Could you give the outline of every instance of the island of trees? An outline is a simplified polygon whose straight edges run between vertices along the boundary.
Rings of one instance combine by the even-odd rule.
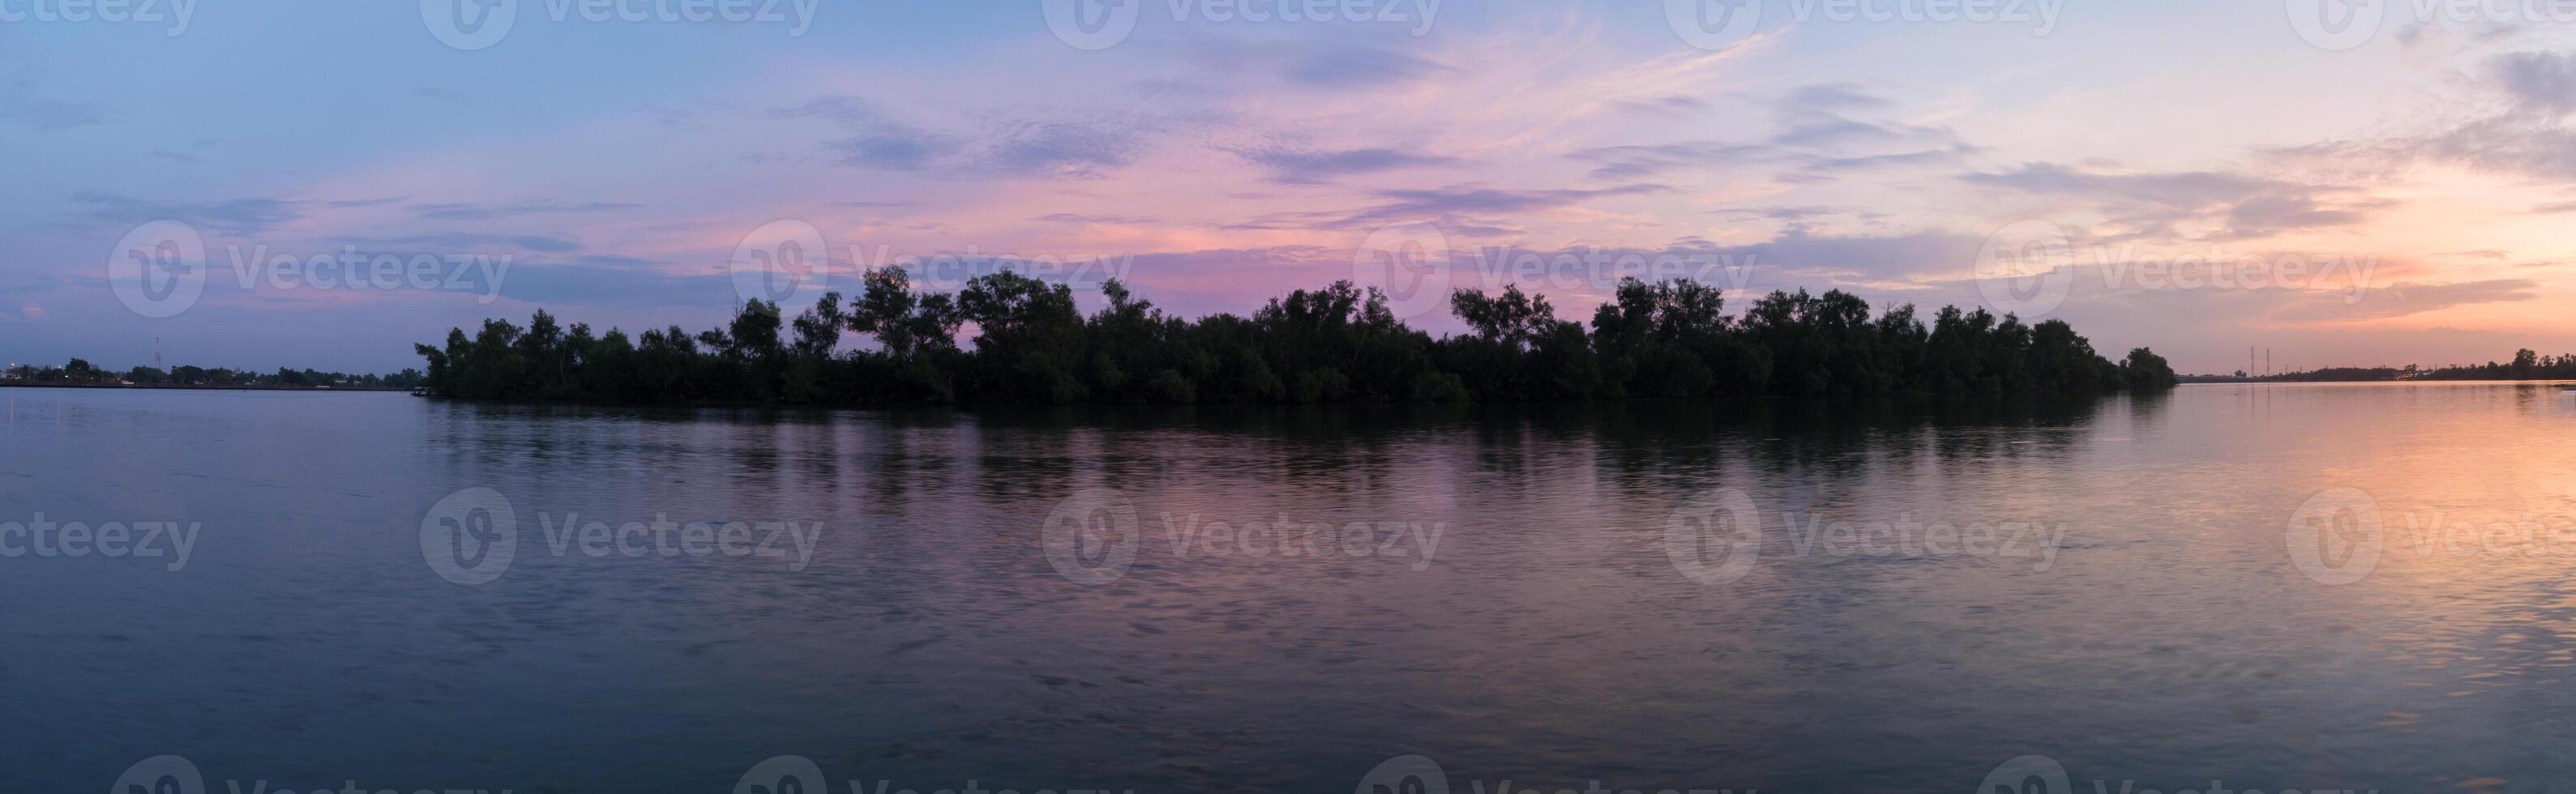
[[[1547,298],[1509,286],[1496,295],[1459,289],[1450,307],[1471,331],[1438,338],[1408,327],[1390,311],[1383,293],[1344,282],[1274,298],[1248,318],[1227,313],[1191,320],[1167,314],[1114,280],[1103,285],[1106,307],[1085,316],[1069,287],[1008,272],[976,277],[955,294],[916,291],[901,267],[870,271],[854,301],[834,292],[793,318],[771,303],[750,300],[725,327],[691,334],[680,328],[597,334],[585,323],[565,327],[541,309],[526,327],[490,318],[475,333],[452,329],[442,346],[416,345],[426,362],[425,390],[464,399],[654,403],[749,402],[874,405],[1028,403],[1281,403],[1658,398],[1784,395],[2087,393],[2171,388],[2177,378],[2164,359],[2140,347],[2115,364],[2061,320],[2028,325],[2012,315],[1944,307],[1926,323],[1909,304],[1873,316],[1864,300],[1843,292],[1773,292],[1731,317],[1717,288],[1690,281],[1624,281],[1586,324],[1558,319]],[[843,351],[845,332],[869,337],[868,349]],[[960,331],[972,325],[971,345],[960,347]]]

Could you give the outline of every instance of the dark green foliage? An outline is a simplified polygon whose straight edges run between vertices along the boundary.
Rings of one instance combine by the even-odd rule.
[[[2107,361],[2062,321],[2025,326],[2017,318],[1944,308],[1927,329],[1908,305],[1874,316],[1865,301],[1844,292],[1775,292],[1730,318],[1718,289],[1689,281],[1625,281],[1585,325],[1559,319],[1548,299],[1508,285],[1497,295],[1461,289],[1450,304],[1470,332],[1436,339],[1395,319],[1382,293],[1344,281],[1275,298],[1249,317],[1221,313],[1192,321],[1168,315],[1113,280],[1103,287],[1106,307],[1085,317],[1070,288],[1007,272],[972,278],[956,296],[916,292],[903,269],[872,270],[853,302],[834,292],[789,321],[777,305],[752,300],[723,328],[692,336],[675,326],[630,338],[615,328],[596,338],[586,324],[564,329],[542,311],[525,328],[488,319],[475,336],[452,330],[443,348],[420,345],[430,389],[478,399],[664,402],[735,401],[837,404],[1004,403],[1301,403],[1878,394],[1917,392],[2075,392],[2170,387],[2173,374],[2155,354],[2139,349],[2123,365]],[[841,351],[844,333],[872,339],[871,350]],[[972,332],[971,350],[959,348],[960,332]]]
[[[979,328],[974,344],[977,354],[969,359],[970,391],[992,401],[1015,402],[1069,403],[1085,399],[1088,390],[1075,371],[1084,360],[1082,346],[1085,324],[1068,286],[1048,284],[1007,271],[970,280],[957,302],[964,317]],[[1095,376],[1113,373],[1094,371]]]
[[[2165,359],[2146,348],[2138,348],[2131,351],[2121,366],[2120,372],[2128,387],[2140,390],[2156,390],[2173,388],[2178,382],[2177,376]]]
[[[1444,372],[1425,372],[1417,376],[1410,390],[1413,400],[1425,402],[1464,402],[1472,399],[1472,395],[1458,376]]]

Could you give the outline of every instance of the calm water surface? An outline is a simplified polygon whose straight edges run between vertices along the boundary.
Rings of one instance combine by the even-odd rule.
[[[0,791],[98,790],[150,755],[184,755],[209,787],[522,790],[726,792],[764,758],[801,754],[835,783],[914,788],[1349,791],[1382,761],[1415,753],[1438,762],[1455,792],[1534,788],[1969,791],[2008,758],[2047,755],[2082,789],[2148,789],[2564,791],[2576,777],[2576,401],[2555,385],[2188,386],[2169,396],[2095,401],[936,412],[629,411],[472,406],[383,394],[205,393],[0,389],[0,522],[180,522],[199,526],[188,558],[0,556]],[[548,527],[656,521],[820,522],[809,558],[782,539],[783,556],[555,551]],[[443,498],[479,487],[506,498],[518,547],[496,580],[473,586],[443,578],[421,541]],[[1054,513],[1112,516],[1120,503],[1136,513],[1133,563],[1107,582],[1085,585],[1050,561],[1046,529]],[[1235,528],[1289,522],[1404,526],[1393,555],[1277,553],[1278,537]],[[1672,520],[1734,492],[1759,513],[1759,551],[1672,540]],[[1967,544],[1901,524],[2040,526],[2045,545]],[[2347,509],[2322,532],[2293,518],[2318,494]],[[1077,554],[1117,549],[1114,521],[1068,544]],[[1748,559],[1740,577],[1676,564]]]

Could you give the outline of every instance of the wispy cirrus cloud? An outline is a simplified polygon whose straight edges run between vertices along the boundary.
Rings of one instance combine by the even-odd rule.
[[[488,220],[529,215],[564,213],[596,213],[637,209],[643,205],[624,202],[567,202],[556,199],[539,199],[505,204],[487,204],[463,202],[449,202],[413,204],[409,208],[421,218],[440,220]]]
[[[1051,223],[1091,225],[1145,225],[1157,223],[1158,219],[1147,217],[1099,214],[1053,213],[1036,219]]]
[[[584,249],[581,243],[558,236],[529,234],[523,235],[493,234],[469,232],[433,232],[380,238],[354,237],[331,238],[328,242],[335,245],[344,244],[378,248],[399,248],[417,251],[436,251],[450,253],[470,251],[485,251],[505,248],[544,253],[567,253]]]
[[[1130,130],[1085,121],[1030,121],[1013,123],[989,141],[986,155],[1001,172],[1014,175],[1060,178],[1095,178],[1110,170],[1130,165],[1142,145],[1141,138]]]
[[[1555,189],[1515,190],[1466,185],[1437,189],[1403,189],[1375,191],[1374,195],[1386,201],[1354,211],[1302,213],[1297,216],[1310,221],[1308,228],[1331,230],[1348,230],[1408,221],[1436,221],[1450,223],[1453,228],[1473,235],[1502,229],[1481,218],[1560,209],[1575,206],[1594,199],[1653,194],[1672,190],[1666,185],[1638,184],[1594,189]]]
[[[921,171],[954,178],[1028,177],[1090,179],[1129,165],[1145,142],[1140,122],[1065,118],[986,119],[965,130],[943,131],[898,115],[864,98],[833,95],[759,111],[755,118],[777,121],[823,121],[847,132],[824,140],[821,146],[842,165],[893,171]]]
[[[2391,204],[2353,186],[2308,184],[2240,173],[2213,171],[2106,171],[2045,162],[2002,171],[1965,173],[1958,178],[1967,183],[2037,195],[2087,200],[2112,221],[2111,238],[2220,241],[2260,239],[2293,230],[2348,226],[2363,222],[2371,211]],[[2320,198],[2342,201],[2330,205]]]
[[[2281,156],[2330,163],[2355,162],[2375,163],[2384,172],[2421,164],[2449,164],[2495,175],[2576,184],[2576,130],[2566,126],[2566,116],[2576,109],[2576,54],[2544,51],[2519,51],[2490,56],[2482,62],[2467,89],[2493,109],[2421,133],[2391,137],[2331,140],[2273,150]]]
[[[1954,164],[1980,151],[1946,127],[1866,119],[1856,115],[1890,108],[1891,102],[1848,82],[1803,85],[1767,102],[1777,130],[1753,141],[1699,140],[1657,144],[1597,147],[1572,151],[1568,158],[1597,166],[1590,172],[1594,178],[1629,181],[1665,178],[1697,171],[1773,168],[1776,180],[1808,184],[1833,181],[1841,174],[1879,169]]]
[[[964,147],[952,137],[930,133],[906,126],[887,126],[862,134],[826,142],[825,147],[839,155],[838,160],[843,165],[868,167],[885,170],[912,171],[931,167],[957,153]]]
[[[300,200],[255,197],[217,200],[160,200],[97,192],[82,192],[70,197],[80,217],[93,221],[116,224],[140,224],[160,220],[177,220],[217,232],[244,235],[263,234],[306,217],[306,210],[314,203]]]
[[[1425,154],[1385,147],[1370,147],[1340,150],[1292,148],[1278,145],[1255,147],[1220,147],[1245,161],[1269,169],[1271,181],[1283,184],[1313,185],[1326,183],[1337,177],[1379,173],[1405,169],[1459,165],[1464,162],[1458,158]]]
[[[1449,70],[1448,66],[1414,53],[1394,48],[1353,45],[1332,47],[1303,48],[1288,55],[1281,66],[1283,75],[1293,82],[1317,88],[1345,88],[1386,85],[1390,83],[1424,78]]]
[[[2576,110],[2576,55],[2553,52],[2517,52],[2498,56],[2491,62],[2496,78],[2514,100],[2517,110],[2530,113],[2561,114]]]
[[[1608,180],[1632,181],[1660,178],[1688,170],[1784,161],[1787,157],[1769,145],[1730,143],[1715,141],[1691,141],[1665,144],[1608,146],[1574,151],[1567,156],[1571,159],[1596,165],[1590,173],[1591,177]]]
[[[2451,283],[2428,283],[2400,282],[2370,291],[2362,300],[2352,301],[2329,294],[2300,294],[2300,301],[2274,315],[2277,320],[2335,322],[2386,319],[2412,316],[2460,306],[2537,300],[2539,283],[2528,279],[2494,279]]]
[[[48,132],[105,125],[118,119],[110,109],[94,104],[32,96],[32,91],[23,87],[0,99],[0,122],[21,126],[37,131]]]

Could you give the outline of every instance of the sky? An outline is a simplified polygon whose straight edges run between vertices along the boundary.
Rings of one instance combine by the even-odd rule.
[[[866,0],[127,0],[0,0],[0,363],[150,363],[385,372],[421,364],[410,348],[491,316],[523,321],[536,308],[597,326],[712,328],[750,296],[808,304],[825,289],[855,291],[862,268],[903,264],[931,289],[1004,267],[1075,285],[1089,307],[1108,276],[1179,314],[1250,313],[1271,296],[1344,278],[1387,288],[1415,326],[1449,332],[1441,289],[1522,285],[1579,321],[1625,276],[1697,278],[1723,286],[1731,312],[1770,290],[1849,290],[1876,305],[1975,306],[2070,322],[2110,356],[2151,346],[2185,372],[2232,372],[2263,348],[2278,366],[2449,364],[2576,351],[2576,234],[2576,1],[2321,0],[1677,0],[1673,2],[1185,0]]]

